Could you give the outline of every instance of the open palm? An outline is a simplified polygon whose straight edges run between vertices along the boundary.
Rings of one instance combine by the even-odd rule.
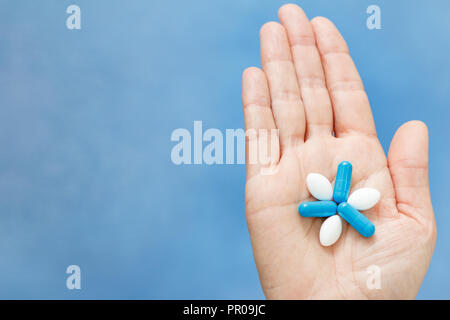
[[[279,12],[281,23],[269,22],[261,28],[261,54],[263,70],[248,67],[243,73],[243,100],[246,129],[278,129],[279,150],[270,150],[275,170],[269,174],[263,170],[265,166],[254,163],[247,163],[246,213],[255,259],[263,289],[267,298],[283,299],[322,298],[340,299],[389,298],[415,298],[432,256],[436,235],[428,182],[428,135],[426,126],[420,121],[409,121],[399,129],[393,139],[387,159],[377,137],[369,103],[358,73],[350,56],[345,41],[330,20],[319,17],[309,21],[303,11],[296,5],[284,5]],[[338,165],[343,159],[353,163],[352,191],[362,187],[371,187],[380,190],[381,198],[377,205],[364,213],[376,226],[373,237],[365,238],[345,222],[340,240],[331,247],[322,247],[319,242],[319,231],[323,218],[301,218],[297,210],[299,203],[312,199],[306,187],[306,175],[313,172],[321,173],[333,183]],[[367,282],[369,275],[368,270],[378,270],[381,287],[371,287]],[[247,143],[247,154],[252,153],[252,144]],[[256,142],[263,138],[259,135],[255,135]]]

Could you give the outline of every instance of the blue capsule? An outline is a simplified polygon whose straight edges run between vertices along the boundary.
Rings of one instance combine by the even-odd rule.
[[[314,201],[312,202],[305,202],[301,203],[298,209],[299,213],[302,217],[328,217],[336,214],[337,210],[337,204],[333,201]]]
[[[337,210],[339,215],[345,220],[355,229],[362,235],[365,237],[369,237],[373,235],[375,231],[375,226],[370,220],[349,204],[345,202],[338,204]]]
[[[333,196],[333,200],[337,203],[346,202],[348,198],[350,189],[352,171],[352,167],[351,163],[347,161],[342,161],[338,166],[336,178],[334,186]]]

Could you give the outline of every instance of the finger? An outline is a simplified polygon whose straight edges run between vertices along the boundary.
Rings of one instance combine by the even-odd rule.
[[[347,44],[332,22],[325,18],[321,17],[316,17],[311,22],[315,35],[325,73],[327,86],[329,91],[333,107],[335,133],[338,138],[350,134],[355,134],[376,135],[375,127],[370,105],[361,80],[357,70],[349,54]]]
[[[245,70],[243,74],[242,86],[242,93],[244,116],[246,131],[247,178],[248,179],[259,172],[261,165],[270,165],[270,162],[266,163],[261,163],[258,149],[266,145],[273,146],[262,139],[267,139],[271,132],[267,132],[276,129],[275,124],[270,106],[270,95],[266,77],[263,71],[257,68],[253,67]],[[266,150],[268,155],[272,163],[277,163],[279,159],[279,150]],[[264,135],[265,130],[268,135]],[[278,147],[277,143],[274,148]]]
[[[279,11],[279,18],[283,25],[286,29],[294,62],[302,100],[304,105],[306,120],[306,138],[316,135],[331,135],[333,130],[333,118],[331,102],[328,91],[326,86],[325,77],[320,56],[316,46],[316,42],[312,27],[307,17],[302,9],[296,5],[292,4],[288,4],[281,7]]]
[[[393,181],[395,192],[398,210],[402,213],[417,219],[433,221],[433,212],[429,190],[428,167],[428,131],[426,125],[420,121],[411,121],[404,124],[397,130],[391,143],[388,155],[388,163]]]
[[[273,113],[276,125],[280,132],[281,153],[290,147],[304,142],[305,122],[305,116],[299,90],[295,71],[286,34],[283,26],[275,22],[269,22],[262,27],[260,32],[261,42],[261,55],[263,68],[267,76],[271,95],[271,101]]]

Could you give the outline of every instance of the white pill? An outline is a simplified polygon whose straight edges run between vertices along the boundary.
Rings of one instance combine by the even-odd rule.
[[[322,225],[320,231],[320,242],[322,246],[330,246],[334,244],[339,238],[341,234],[342,230],[342,221],[339,215],[334,215],[329,217],[322,223]]]
[[[357,210],[367,210],[371,208],[376,205],[380,198],[380,193],[378,190],[371,188],[362,188],[353,192],[349,197],[347,202]]]
[[[319,200],[332,200],[333,191],[332,186],[329,180],[324,176],[320,174],[316,173],[311,173],[307,175],[306,183],[309,191],[313,197]]]

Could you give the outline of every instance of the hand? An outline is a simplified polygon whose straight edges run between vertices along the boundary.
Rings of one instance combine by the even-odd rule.
[[[424,123],[417,121],[408,122],[400,127],[393,138],[387,159],[378,140],[368,98],[344,40],[332,22],[320,16],[309,21],[302,10],[297,5],[285,5],[278,11],[281,23],[269,22],[260,29],[262,69],[248,68],[243,73],[243,102],[246,129],[278,129],[279,150],[272,149],[270,154],[275,162],[272,174],[265,173],[262,165],[247,162],[246,205],[246,216],[256,263],[264,292],[267,298],[282,299],[406,299],[415,297],[427,270],[435,243],[436,233],[428,181],[428,133]],[[302,218],[297,211],[300,202],[312,199],[307,190],[305,181],[308,173],[315,172],[325,175],[330,181],[334,181],[338,164],[346,159],[353,164],[352,191],[362,187],[373,187],[380,191],[381,199],[375,207],[363,213],[374,223],[376,230],[372,237],[364,238],[344,221],[340,239],[332,247],[322,247],[319,242],[319,231],[323,218]],[[367,287],[367,268],[372,265],[380,268],[381,289]],[[256,144],[247,143],[247,154],[251,154]],[[263,138],[256,135],[257,141]]]

